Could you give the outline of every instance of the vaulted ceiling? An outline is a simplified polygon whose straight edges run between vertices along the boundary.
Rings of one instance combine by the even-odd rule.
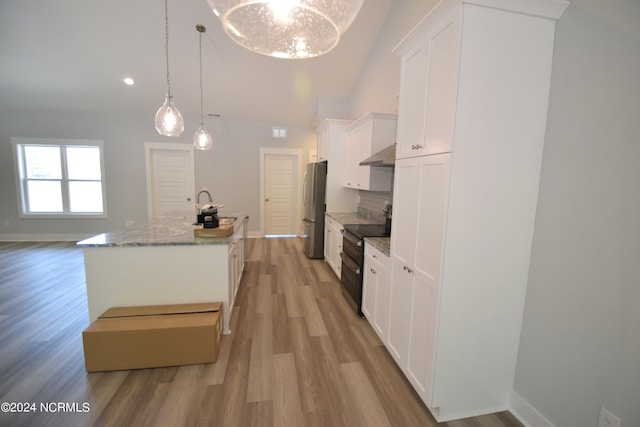
[[[124,0],[106,1],[84,0],[0,0],[0,109],[108,112],[154,114],[163,101],[166,87],[164,44],[164,0]],[[250,52],[230,40],[204,0],[169,0],[169,55],[172,93],[177,106],[184,116],[198,117],[200,107],[197,23],[207,28],[203,38],[204,97],[205,113],[218,113],[228,120],[253,121],[295,125],[309,125],[312,121],[318,100],[336,101],[349,97],[394,0],[365,0],[360,13],[335,49],[324,56],[301,60],[276,59]],[[126,86],[122,80],[128,76],[135,80],[135,86]]]

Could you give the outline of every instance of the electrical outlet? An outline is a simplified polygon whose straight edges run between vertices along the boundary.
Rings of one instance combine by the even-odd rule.
[[[126,220],[125,221],[125,227],[130,227],[134,225],[134,220],[128,219]]]
[[[601,407],[599,420],[598,427],[621,427],[621,419],[614,415],[603,407]]]

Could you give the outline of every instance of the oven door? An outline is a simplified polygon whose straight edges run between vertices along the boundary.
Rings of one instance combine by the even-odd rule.
[[[357,309],[358,314],[361,313],[360,308],[362,292],[362,269],[355,261],[344,252],[342,255],[342,262],[341,281],[344,287]]]
[[[343,251],[353,260],[361,267],[362,262],[364,258],[364,249],[362,245],[362,240],[357,237],[345,229],[342,231],[343,237]]]

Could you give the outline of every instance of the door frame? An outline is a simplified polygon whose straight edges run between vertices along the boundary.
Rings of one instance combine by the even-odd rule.
[[[152,168],[152,151],[156,150],[171,151],[177,151],[186,152],[188,155],[188,160],[192,167],[192,172],[191,176],[187,177],[188,185],[191,187],[188,194],[192,200],[195,198],[195,163],[194,148],[193,144],[157,142],[144,142],[146,174],[147,200],[147,215],[149,219],[153,219],[153,198],[154,190]]]
[[[297,173],[297,198],[294,216],[294,225],[297,236],[302,236],[301,225],[301,198],[302,194],[301,181],[301,175],[303,170],[302,149],[278,148],[260,147],[260,233],[263,238],[266,230],[265,205],[265,159],[267,155],[286,155],[295,156],[298,164]]]

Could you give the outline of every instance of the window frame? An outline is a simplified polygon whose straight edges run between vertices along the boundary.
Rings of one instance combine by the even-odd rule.
[[[104,148],[102,140],[77,139],[59,139],[12,137],[13,157],[18,203],[19,218],[59,219],[63,218],[86,219],[101,219],[108,218],[107,211],[106,183],[104,161]],[[58,147],[60,151],[60,163],[62,175],[60,179],[61,185],[62,204],[63,212],[29,212],[28,207],[28,199],[27,184],[29,180],[26,175],[26,162],[24,151],[24,146],[41,146]],[[102,212],[81,212],[75,213],[70,211],[69,182],[97,182],[97,180],[85,180],[69,179],[68,171],[66,147],[98,147],[100,158],[102,198]]]

